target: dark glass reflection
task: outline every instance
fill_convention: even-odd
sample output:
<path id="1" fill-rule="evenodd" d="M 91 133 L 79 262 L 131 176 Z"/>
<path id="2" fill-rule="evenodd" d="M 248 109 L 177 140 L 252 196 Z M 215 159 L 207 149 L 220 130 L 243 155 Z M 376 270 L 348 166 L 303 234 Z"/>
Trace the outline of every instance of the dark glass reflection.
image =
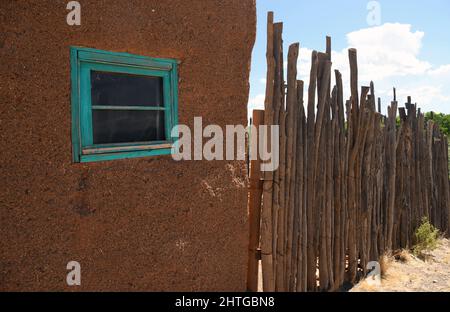
<path id="1" fill-rule="evenodd" d="M 164 107 L 163 94 L 163 82 L 161 77 L 156 77 L 118 73 L 91 71 L 91 104 L 94 106 L 153 106 Z"/>
<path id="2" fill-rule="evenodd" d="M 165 140 L 164 111 L 152 111 L 114 110 L 92 110 L 93 134 L 93 144 L 100 144 L 127 143 L 139 142 L 160 141 Z"/>

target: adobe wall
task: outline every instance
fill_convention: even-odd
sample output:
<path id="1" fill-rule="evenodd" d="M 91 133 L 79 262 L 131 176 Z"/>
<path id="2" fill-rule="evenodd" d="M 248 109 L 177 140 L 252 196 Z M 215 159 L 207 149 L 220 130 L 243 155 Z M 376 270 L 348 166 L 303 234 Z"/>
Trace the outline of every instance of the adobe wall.
<path id="1" fill-rule="evenodd" d="M 218 290 L 245 291 L 247 244 L 247 212 L 246 171 L 244 162 L 207 161 L 177 162 L 166 156 L 74 165 L 71 159 L 70 46 L 75 45 L 148 56 L 179 59 L 179 121 L 184 124 L 192 125 L 194 116 L 202 116 L 204 124 L 246 124 L 250 61 L 256 28 L 255 4 L 253 0 L 135 0 L 81 1 L 81 26 L 68 26 L 66 22 L 66 1 L 45 0 L 23 1 L 1 0 L 0 5 L 0 108 L 0 135 L 1 139 L 0 174 L 2 185 L 0 192 L 1 225 L 0 230 L 0 290 L 75 290 L 214 291 Z M 82 287 L 69 288 L 66 283 L 66 264 L 73 259 L 81 263 Z"/>

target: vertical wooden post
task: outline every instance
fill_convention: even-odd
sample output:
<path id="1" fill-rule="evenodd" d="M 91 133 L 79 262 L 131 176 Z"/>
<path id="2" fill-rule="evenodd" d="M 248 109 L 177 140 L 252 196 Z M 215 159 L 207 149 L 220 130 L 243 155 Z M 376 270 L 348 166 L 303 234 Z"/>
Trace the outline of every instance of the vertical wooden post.
<path id="1" fill-rule="evenodd" d="M 346 181 L 345 168 L 346 159 L 345 157 L 346 141 L 343 94 L 342 74 L 337 70 L 335 70 L 335 76 L 336 84 L 333 104 L 334 106 L 334 114 L 333 118 L 335 126 L 334 160 L 335 164 L 334 181 L 335 188 L 334 199 L 334 268 L 334 278 L 332 290 L 336 290 L 343 284 L 345 271 L 346 245 L 345 239 L 346 217 Z"/>
<path id="2" fill-rule="evenodd" d="M 279 125 L 279 161 L 279 168 L 275 171 L 274 176 L 273 207 L 273 219 L 274 217 L 273 237 L 274 269 L 275 291 L 283 291 L 284 277 L 285 239 L 285 198 L 284 193 L 285 187 L 286 155 L 286 122 L 285 99 L 284 69 L 283 54 L 283 42 L 282 37 L 283 27 L 283 23 L 274 23 L 274 55 L 275 59 L 274 98 L 274 124 Z"/>
<path id="3" fill-rule="evenodd" d="M 285 289 L 291 291 L 294 289 L 295 278 L 297 266 L 292 264 L 292 260 L 294 217 L 294 212 L 295 208 L 294 204 L 295 194 L 295 180 L 296 176 L 295 172 L 296 156 L 296 130 L 298 103 L 297 95 L 297 64 L 299 49 L 299 43 L 290 45 L 288 54 L 287 91 L 287 100 L 286 104 L 287 108 L 287 122 L 286 126 L 287 130 L 287 148 L 286 179 L 285 202 L 287 215 L 286 248 Z"/>
<path id="4" fill-rule="evenodd" d="M 307 291 L 314 291 L 316 288 L 316 273 L 317 257 L 315 247 L 315 233 L 317 225 L 315 221 L 315 215 L 314 206 L 315 200 L 314 171 L 315 169 L 313 165 L 315 155 L 314 151 L 315 113 L 315 100 L 317 76 L 318 60 L 316 51 L 313 51 L 308 92 L 307 123 L 307 160 L 308 164 L 307 169 L 307 189 L 306 193 L 307 199 L 307 221 L 308 225 L 307 230 Z"/>
<path id="5" fill-rule="evenodd" d="M 259 257 L 259 248 L 261 212 L 261 204 L 263 188 L 263 181 L 261 180 L 262 176 L 260 168 L 260 160 L 259 153 L 256 152 L 257 155 L 251 155 L 252 159 L 250 163 L 249 194 L 249 248 L 248 263 L 247 286 L 247 290 L 253 292 L 258 292 L 258 279 Z M 252 119 L 254 128 L 252 129 L 257 129 L 258 133 L 251 133 L 251 135 L 259 135 L 259 126 L 264 124 L 264 110 L 254 110 Z M 250 148 L 250 150 L 258 150 Z"/>
<path id="6" fill-rule="evenodd" d="M 349 249 L 348 262 L 348 278 L 349 282 L 354 283 L 356 279 L 358 257 L 357 250 L 356 230 L 357 220 L 357 191 L 356 170 L 357 152 L 356 139 L 358 131 L 359 108 L 358 85 L 357 50 L 353 49 L 349 49 L 350 74 L 351 98 L 351 105 L 350 116 L 348 122 L 349 126 L 348 143 L 349 152 L 348 159 L 348 218 L 349 223 L 348 234 L 348 245 Z"/>
<path id="7" fill-rule="evenodd" d="M 393 246 L 394 217 L 395 209 L 395 195 L 396 197 L 395 188 L 396 166 L 396 122 L 397 102 L 393 101 L 388 109 L 388 110 L 387 141 L 386 151 L 387 155 L 386 159 L 388 191 L 387 198 L 388 202 L 387 207 L 387 219 L 385 235 L 386 239 L 386 245 L 387 251 L 392 250 Z"/>
<path id="8" fill-rule="evenodd" d="M 445 211 L 447 218 L 447 224 L 446 222 L 447 232 L 446 230 L 447 235 L 450 235 L 450 189 L 449 168 L 449 156 L 448 152 L 449 148 L 448 143 L 448 137 L 444 135 L 443 134 L 444 146 L 444 150 L 443 152 L 445 156 L 444 158 L 444 162 L 443 166 L 444 170 L 443 174 L 444 184 L 444 195 L 445 197 L 443 209 L 445 209 Z"/>
<path id="9" fill-rule="evenodd" d="M 303 95 L 304 81 L 297 81 L 297 99 L 298 103 L 297 118 L 297 137 L 296 152 L 297 156 L 296 163 L 296 196 L 295 203 L 297 214 L 294 216 L 295 220 L 294 233 L 297 233 L 298 236 L 297 251 L 293 253 L 297 260 L 296 291 L 300 291 L 303 292 L 307 290 L 307 235 L 306 194 L 306 140 L 306 119 L 303 100 Z"/>
<path id="10" fill-rule="evenodd" d="M 272 246 L 273 234 L 272 230 L 273 226 L 272 206 L 273 196 L 273 172 L 271 171 L 264 172 L 263 195 L 263 202 L 261 222 L 261 253 L 263 273 L 263 290 L 267 292 L 273 291 L 275 290 L 273 268 L 273 253 Z M 266 150 L 272 150 L 273 147 L 270 146 L 271 127 L 273 124 L 274 105 L 273 107 L 275 67 L 274 48 L 274 37 L 273 16 L 273 12 L 268 12 L 267 31 L 267 71 L 266 86 L 265 109 L 264 122 L 268 129 L 267 134 L 266 132 L 268 146 Z"/>

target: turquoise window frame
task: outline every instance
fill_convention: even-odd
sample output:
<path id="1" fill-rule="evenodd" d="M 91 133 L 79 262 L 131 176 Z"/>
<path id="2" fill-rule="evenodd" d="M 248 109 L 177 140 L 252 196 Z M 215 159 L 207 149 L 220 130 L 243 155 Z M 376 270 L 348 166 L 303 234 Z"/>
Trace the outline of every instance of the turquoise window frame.
<path id="1" fill-rule="evenodd" d="M 172 129 L 178 125 L 178 61 L 173 59 L 154 58 L 124 53 L 105 51 L 89 48 L 72 46 L 70 50 L 71 66 L 71 92 L 72 114 L 72 157 L 74 162 L 90 162 L 163 155 L 170 155 L 173 151 L 173 143 L 177 141 L 179 135 L 171 136 Z M 97 71 L 143 75 L 157 77 L 161 77 L 163 81 L 163 89 L 164 107 L 123 107 L 119 109 L 148 110 L 163 110 L 165 114 L 165 141 L 158 141 L 134 143 L 106 144 L 93 145 L 92 114 L 92 109 L 110 109 L 110 107 L 91 107 L 91 77 L 90 72 L 93 70 Z"/>

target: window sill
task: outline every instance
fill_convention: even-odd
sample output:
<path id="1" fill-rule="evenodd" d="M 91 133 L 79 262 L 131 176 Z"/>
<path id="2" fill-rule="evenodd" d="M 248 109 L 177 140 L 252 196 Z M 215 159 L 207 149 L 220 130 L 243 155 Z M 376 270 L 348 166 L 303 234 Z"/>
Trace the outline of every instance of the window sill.
<path id="1" fill-rule="evenodd" d="M 126 152 L 137 151 L 156 150 L 165 149 L 169 149 L 173 146 L 172 145 L 167 143 L 165 144 L 144 145 L 132 146 L 127 146 L 109 147 L 87 148 L 83 149 L 82 152 L 83 155 L 87 155 L 100 154 L 111 153 Z"/>
<path id="2" fill-rule="evenodd" d="M 131 146 L 126 149 L 128 147 L 118 148 L 107 148 L 89 149 L 83 150 L 83 153 L 80 157 L 80 162 L 84 163 L 89 162 L 96 162 L 123 159 L 136 158 L 153 156 L 172 155 L 172 144 L 160 144 L 162 145 L 144 146 L 139 146 L 137 150 L 136 146 Z"/>

